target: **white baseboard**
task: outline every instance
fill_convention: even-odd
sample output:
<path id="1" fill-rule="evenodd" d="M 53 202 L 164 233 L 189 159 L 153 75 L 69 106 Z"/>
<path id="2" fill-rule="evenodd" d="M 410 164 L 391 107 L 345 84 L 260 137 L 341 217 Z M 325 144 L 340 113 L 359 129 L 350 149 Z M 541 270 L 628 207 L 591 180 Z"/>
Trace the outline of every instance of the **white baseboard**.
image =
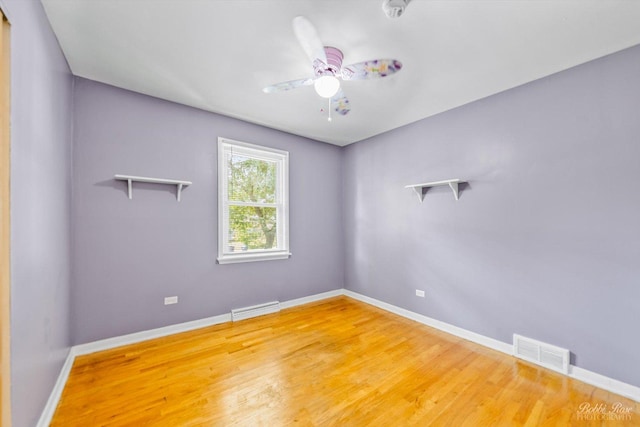
<path id="1" fill-rule="evenodd" d="M 56 409 L 61 396 L 70 373 L 75 359 L 75 354 L 72 347 L 69 351 L 67 357 L 50 395 L 41 414 L 36 427 L 47 427 L 49 426 Z"/>
<path id="2" fill-rule="evenodd" d="M 84 344 L 77 345 L 73 347 L 76 355 L 84 355 L 132 344 L 183 332 L 189 331 L 231 321 L 230 313 L 206 318 L 163 327 L 120 336 L 96 341 Z"/>
<path id="3" fill-rule="evenodd" d="M 122 346 L 214 325 L 231 321 L 230 313 L 207 318 L 111 338 L 74 346 L 70 349 L 69 353 L 39 420 L 36 427 L 45 427 L 49 426 L 56 409 L 71 370 L 75 357 Z M 410 311 L 346 289 L 338 289 L 322 293 L 287 301 L 281 303 L 281 308 L 285 309 L 309 303 L 343 295 L 426 325 L 450 334 L 473 342 L 509 355 L 513 354 L 513 345 Z M 587 383 L 640 402 L 640 388 L 590 371 L 570 364 L 568 376 Z"/>
<path id="4" fill-rule="evenodd" d="M 513 345 L 460 328 L 449 324 L 363 295 L 346 289 L 344 289 L 344 295 L 418 322 L 434 328 L 498 351 L 509 355 L 513 355 Z M 570 377 L 609 391 L 631 399 L 640 403 L 640 387 L 634 386 L 570 364 L 568 377 Z"/>
<path id="5" fill-rule="evenodd" d="M 344 295 L 343 289 L 336 289 L 330 291 L 305 297 L 282 302 L 280 303 L 281 309 L 291 308 L 292 307 L 306 304 L 338 296 Z"/>
<path id="6" fill-rule="evenodd" d="M 637 402 L 640 402 L 640 388 L 606 376 L 572 365 L 570 364 L 568 376 L 581 381 L 623 396 L 631 399 Z"/>

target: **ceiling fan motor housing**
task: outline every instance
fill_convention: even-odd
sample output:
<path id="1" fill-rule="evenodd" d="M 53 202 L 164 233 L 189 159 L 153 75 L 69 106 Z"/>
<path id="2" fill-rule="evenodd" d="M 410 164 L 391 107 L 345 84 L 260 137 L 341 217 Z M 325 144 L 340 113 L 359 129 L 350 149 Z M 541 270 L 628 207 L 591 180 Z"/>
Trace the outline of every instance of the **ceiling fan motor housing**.
<path id="1" fill-rule="evenodd" d="M 314 61 L 314 71 L 316 76 L 323 76 L 327 75 L 334 76 L 340 76 L 340 72 L 342 65 L 343 57 L 343 53 L 338 49 L 334 47 L 325 46 L 324 48 L 327 60 L 326 64 L 319 60 Z"/>

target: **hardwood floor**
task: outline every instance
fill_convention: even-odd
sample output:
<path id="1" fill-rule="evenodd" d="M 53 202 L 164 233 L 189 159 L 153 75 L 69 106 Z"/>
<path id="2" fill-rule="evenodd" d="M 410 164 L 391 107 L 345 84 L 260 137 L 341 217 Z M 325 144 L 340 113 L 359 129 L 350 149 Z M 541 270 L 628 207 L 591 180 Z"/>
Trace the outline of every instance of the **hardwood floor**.
<path id="1" fill-rule="evenodd" d="M 76 360 L 52 423 L 53 426 L 133 426 L 147 425 L 170 426 L 282 426 L 291 425 L 390 426 L 413 425 L 473 426 L 640 425 L 640 404 L 633 401 L 425 326 L 346 297 L 338 297 L 257 318 L 214 326 L 80 357 Z M 594 412 L 580 415 L 587 406 Z"/>

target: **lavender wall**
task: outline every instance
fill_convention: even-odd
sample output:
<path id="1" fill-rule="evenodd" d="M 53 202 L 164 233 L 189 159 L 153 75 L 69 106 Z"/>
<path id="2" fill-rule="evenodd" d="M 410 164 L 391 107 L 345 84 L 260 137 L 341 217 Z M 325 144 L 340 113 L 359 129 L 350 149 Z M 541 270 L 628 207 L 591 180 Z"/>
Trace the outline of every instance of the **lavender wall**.
<path id="1" fill-rule="evenodd" d="M 210 113 L 77 78 L 75 85 L 74 168 L 74 263 L 72 341 L 77 344 L 226 313 L 235 308 L 273 300 L 283 301 L 343 287 L 343 257 L 340 209 L 341 197 L 341 152 L 339 148 Z M 217 265 L 217 140 L 219 136 L 290 151 L 290 244 L 293 255 L 289 260 Z M 134 184 L 133 200 L 127 198 L 126 183 L 112 180 L 117 173 L 190 180 L 194 184 L 183 190 L 181 203 L 176 202 L 175 187 L 150 184 Z M 178 305 L 163 306 L 163 297 L 175 295 L 179 297 Z"/>
<path id="2" fill-rule="evenodd" d="M 640 46 L 618 53 L 353 145 L 344 150 L 344 221 L 346 254 L 345 285 L 349 289 L 508 343 L 515 332 L 570 349 L 578 366 L 639 386 L 638 302 L 640 298 L 640 191 L 635 187 L 640 181 Z M 404 185 L 458 177 L 470 181 L 456 203 L 448 187 L 430 190 L 422 204 Z M 415 288 L 427 291 L 424 299 L 415 296 Z"/>
<path id="3" fill-rule="evenodd" d="M 13 425 L 18 427 L 35 425 L 56 380 L 68 351 L 70 343 L 69 329 L 70 255 L 71 141 L 72 89 L 73 79 L 44 13 L 40 1 L 4 0 L 12 26 L 12 159 L 12 228 L 11 348 L 12 376 L 12 401 Z"/>

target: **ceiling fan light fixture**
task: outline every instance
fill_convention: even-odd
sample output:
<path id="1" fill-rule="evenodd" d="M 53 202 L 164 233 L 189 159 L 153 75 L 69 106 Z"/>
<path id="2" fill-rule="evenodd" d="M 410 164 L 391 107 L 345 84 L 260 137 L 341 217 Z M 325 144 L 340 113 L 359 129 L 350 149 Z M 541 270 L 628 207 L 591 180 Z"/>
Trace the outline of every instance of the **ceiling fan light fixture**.
<path id="1" fill-rule="evenodd" d="M 339 80 L 334 76 L 330 75 L 326 75 L 318 78 L 314 81 L 314 88 L 318 95 L 324 98 L 329 98 L 333 97 L 337 93 L 340 88 L 340 84 Z"/>
<path id="2" fill-rule="evenodd" d="M 411 0 L 383 0 L 382 8 L 387 17 L 392 18 L 399 18 L 404 12 L 406 8 Z"/>

